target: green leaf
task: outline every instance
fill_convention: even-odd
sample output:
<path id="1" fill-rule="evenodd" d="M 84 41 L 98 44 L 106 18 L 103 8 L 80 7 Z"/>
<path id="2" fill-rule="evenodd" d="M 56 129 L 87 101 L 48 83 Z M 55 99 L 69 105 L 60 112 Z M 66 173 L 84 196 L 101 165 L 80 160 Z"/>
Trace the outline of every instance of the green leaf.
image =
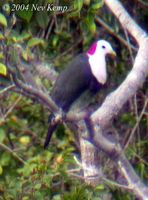
<path id="1" fill-rule="evenodd" d="M 29 56 L 28 53 L 28 49 L 27 51 L 26 49 L 22 51 L 22 56 L 24 60 L 28 61 Z"/>
<path id="2" fill-rule="evenodd" d="M 87 27 L 90 32 L 94 34 L 96 31 L 96 25 L 94 20 L 94 16 L 91 14 L 89 14 L 86 19 L 85 23 L 87 24 Z"/>
<path id="3" fill-rule="evenodd" d="M 32 174 L 33 170 L 37 168 L 37 164 L 35 163 L 28 163 L 22 168 L 18 169 L 18 173 L 24 174 L 23 175 L 23 176 L 28 177 Z"/>
<path id="4" fill-rule="evenodd" d="M 90 0 L 84 0 L 84 4 L 87 6 L 91 5 L 90 4 Z"/>
<path id="5" fill-rule="evenodd" d="M 34 193 L 34 198 L 37 199 L 44 199 L 44 196 L 40 190 L 36 191 Z"/>
<path id="6" fill-rule="evenodd" d="M 24 42 L 24 41 L 29 39 L 31 36 L 31 34 L 25 32 L 23 33 L 20 35 L 19 35 L 15 33 L 11 34 L 9 38 L 11 39 L 9 40 L 11 40 L 15 43 Z"/>
<path id="7" fill-rule="evenodd" d="M 37 183 L 34 187 L 34 189 L 39 190 L 41 187 L 42 186 L 41 183 Z"/>
<path id="8" fill-rule="evenodd" d="M 28 48 L 33 47 L 39 45 L 45 46 L 45 41 L 43 39 L 37 38 L 33 38 L 29 40 L 27 46 Z"/>
<path id="9" fill-rule="evenodd" d="M 100 2 L 94 3 L 91 7 L 91 9 L 97 10 L 103 6 L 103 1 L 101 0 Z"/>
<path id="10" fill-rule="evenodd" d="M 28 200 L 31 199 L 27 196 L 25 196 L 21 199 L 24 200 Z"/>
<path id="11" fill-rule="evenodd" d="M 53 47 L 56 47 L 59 40 L 59 38 L 56 34 L 53 38 L 52 43 Z"/>
<path id="12" fill-rule="evenodd" d="M 102 184 L 98 185 L 97 185 L 95 189 L 98 190 L 104 190 L 104 185 Z"/>
<path id="13" fill-rule="evenodd" d="M 95 22 L 93 22 L 91 23 L 89 28 L 92 34 L 94 34 L 96 31 L 96 26 Z"/>
<path id="14" fill-rule="evenodd" d="M 4 142 L 3 141 L 5 137 L 5 133 L 4 129 L 0 128 L 0 142 Z"/>
<path id="15" fill-rule="evenodd" d="M 33 10 L 32 12 L 29 8 L 28 10 L 25 10 L 16 12 L 17 15 L 22 19 L 29 23 L 32 17 L 33 13 Z"/>
<path id="16" fill-rule="evenodd" d="M 77 10 L 69 13 L 68 14 L 68 18 L 75 18 L 79 16 L 80 16 L 80 12 L 78 12 Z"/>
<path id="17" fill-rule="evenodd" d="M 19 42 L 23 42 L 25 40 L 29 39 L 31 36 L 31 34 L 27 33 L 22 33 L 22 34 L 16 37 L 16 41 Z"/>
<path id="18" fill-rule="evenodd" d="M 0 59 L 3 59 L 4 57 L 4 56 L 3 52 L 0 52 Z"/>
<path id="19" fill-rule="evenodd" d="M 24 145 L 26 145 L 30 143 L 30 137 L 28 136 L 22 136 L 21 138 L 20 136 L 19 142 Z"/>
<path id="20" fill-rule="evenodd" d="M 0 24 L 5 27 L 7 27 L 7 20 L 5 16 L 1 13 L 0 14 Z"/>
<path id="21" fill-rule="evenodd" d="M 3 173 L 3 168 L 0 164 L 0 175 L 4 174 Z"/>
<path id="22" fill-rule="evenodd" d="M 6 66 L 2 63 L 0 63 L 0 74 L 6 76 L 7 72 L 7 70 Z"/>
<path id="23" fill-rule="evenodd" d="M 2 166 L 9 166 L 10 162 L 11 162 L 11 158 L 10 154 L 9 154 L 6 152 L 4 152 L 1 156 L 0 162 Z"/>
<path id="24" fill-rule="evenodd" d="M 49 17 L 47 13 L 48 12 L 37 12 L 36 15 L 37 22 L 39 26 L 43 29 L 45 29 L 47 26 L 49 21 Z"/>
<path id="25" fill-rule="evenodd" d="M 0 31 L 0 40 L 4 40 L 4 36 Z"/>
<path id="26" fill-rule="evenodd" d="M 75 0 L 74 3 L 74 10 L 80 11 L 82 8 L 83 4 L 83 0 Z"/>
<path id="27" fill-rule="evenodd" d="M 61 200 L 61 195 L 60 194 L 56 194 L 53 196 L 53 200 Z"/>

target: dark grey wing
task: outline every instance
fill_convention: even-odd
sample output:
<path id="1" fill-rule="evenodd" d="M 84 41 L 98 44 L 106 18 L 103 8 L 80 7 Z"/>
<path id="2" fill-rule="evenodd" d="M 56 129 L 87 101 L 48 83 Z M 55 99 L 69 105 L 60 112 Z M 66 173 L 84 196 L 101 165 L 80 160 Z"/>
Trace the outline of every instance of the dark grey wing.
<path id="1" fill-rule="evenodd" d="M 103 89 L 103 85 L 97 81 L 97 80 L 93 75 L 90 83 L 89 88 L 89 89 L 91 93 L 96 94 L 102 87 Z"/>
<path id="2" fill-rule="evenodd" d="M 77 56 L 70 64 L 59 76 L 53 88 L 51 95 L 52 98 L 58 106 L 60 106 L 64 111 L 68 111 L 72 103 L 87 89 L 88 89 L 91 81 L 92 75 L 90 67 L 88 60 L 88 58 L 86 54 L 81 54 Z"/>

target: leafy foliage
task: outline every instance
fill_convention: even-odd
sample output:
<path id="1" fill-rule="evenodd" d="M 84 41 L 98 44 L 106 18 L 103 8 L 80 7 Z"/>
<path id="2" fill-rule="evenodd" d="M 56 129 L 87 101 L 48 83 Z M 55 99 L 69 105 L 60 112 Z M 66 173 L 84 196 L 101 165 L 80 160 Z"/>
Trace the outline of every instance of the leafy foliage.
<path id="1" fill-rule="evenodd" d="M 7 74 L 7 70 L 5 65 L 1 63 L 0 64 L 0 74 L 5 76 Z"/>
<path id="2" fill-rule="evenodd" d="M 61 126 L 54 135 L 49 148 L 47 151 L 43 150 L 43 142 L 48 126 L 47 120 L 48 114 L 46 110 L 40 105 L 26 98 L 13 93 L 7 93 L 10 95 L 4 95 L 3 99 L 0 98 L 0 143 L 10 147 L 6 149 L 1 145 L 0 158 L 0 199 L 8 199 L 6 200 L 19 199 L 25 200 L 44 199 L 62 200 L 73 199 L 87 199 L 91 200 L 100 199 L 107 195 L 106 199 L 112 198 L 119 200 L 130 200 L 134 199 L 131 195 L 123 193 L 112 185 L 108 189 L 105 185 L 92 188 L 84 185 L 81 180 L 69 173 L 70 170 L 77 168 L 73 155 L 74 152 L 78 153 L 72 133 Z M 51 4 L 55 5 L 56 1 L 50 0 L 26 0 L 21 4 L 19 0 L 9 1 L 0 1 L 0 40 L 1 44 L 0 51 L 0 96 L 6 86 L 11 86 L 11 78 L 6 76 L 7 64 L 6 55 L 7 49 L 11 48 L 12 63 L 16 74 L 15 64 L 19 61 L 25 62 L 29 65 L 29 61 L 37 59 L 50 60 L 60 72 L 65 65 L 74 55 L 87 49 L 90 43 L 100 36 L 113 42 L 118 54 L 119 60 L 115 63 L 110 63 L 109 71 L 111 75 L 109 75 L 110 83 L 106 93 L 113 90 L 120 84 L 127 74 L 130 68 L 131 60 L 126 48 L 117 42 L 115 37 L 111 38 L 107 32 L 99 25 L 95 22 L 95 17 L 99 15 L 109 24 L 111 24 L 115 34 L 119 34 L 124 35 L 119 25 L 107 10 L 103 6 L 103 0 L 83 0 L 76 0 L 70 1 L 64 0 L 60 1 L 60 5 L 67 6 L 68 10 L 64 12 L 55 11 L 41 12 L 31 9 L 32 4 L 42 5 Z M 128 157 L 143 180 L 147 180 L 147 148 L 148 144 L 147 140 L 147 111 L 144 111 L 136 135 L 126 151 Z M 132 131 L 142 110 L 146 97 L 147 88 L 146 83 L 143 89 L 140 90 L 134 100 L 134 98 L 125 106 L 121 115 L 115 122 L 116 129 L 121 133 L 121 143 L 125 144 L 130 132 Z M 139 5 L 136 15 L 141 16 L 137 19 L 144 24 L 146 15 L 144 10 Z M 113 170 L 110 166 L 108 176 L 112 179 Z M 127 5 L 129 10 L 131 9 L 130 1 L 122 1 Z M 13 6 L 15 5 L 23 5 L 24 9 L 17 7 Z M 47 84 L 50 90 L 50 83 Z M 114 64 L 116 71 L 112 66 Z M 135 8 L 138 5 L 134 4 Z"/>

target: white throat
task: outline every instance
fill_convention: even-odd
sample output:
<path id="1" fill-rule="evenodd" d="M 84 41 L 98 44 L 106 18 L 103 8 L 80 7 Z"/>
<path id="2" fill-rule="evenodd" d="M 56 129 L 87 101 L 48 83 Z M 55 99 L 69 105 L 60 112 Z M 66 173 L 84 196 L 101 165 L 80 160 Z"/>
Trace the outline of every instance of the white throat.
<path id="1" fill-rule="evenodd" d="M 104 84 L 106 83 L 107 79 L 106 64 L 105 60 L 105 56 L 103 53 L 102 55 L 100 51 L 99 53 L 97 53 L 93 55 L 87 54 L 89 57 L 89 62 L 91 69 L 92 73 L 95 77 L 99 83 Z"/>

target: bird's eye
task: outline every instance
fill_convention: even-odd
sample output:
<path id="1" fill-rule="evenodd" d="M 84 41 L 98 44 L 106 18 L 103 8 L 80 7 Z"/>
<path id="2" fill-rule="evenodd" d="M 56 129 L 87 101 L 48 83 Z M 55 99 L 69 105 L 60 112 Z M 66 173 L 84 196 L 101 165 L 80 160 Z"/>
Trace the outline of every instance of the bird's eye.
<path id="1" fill-rule="evenodd" d="M 102 48 L 105 49 L 106 48 L 103 44 Z"/>

